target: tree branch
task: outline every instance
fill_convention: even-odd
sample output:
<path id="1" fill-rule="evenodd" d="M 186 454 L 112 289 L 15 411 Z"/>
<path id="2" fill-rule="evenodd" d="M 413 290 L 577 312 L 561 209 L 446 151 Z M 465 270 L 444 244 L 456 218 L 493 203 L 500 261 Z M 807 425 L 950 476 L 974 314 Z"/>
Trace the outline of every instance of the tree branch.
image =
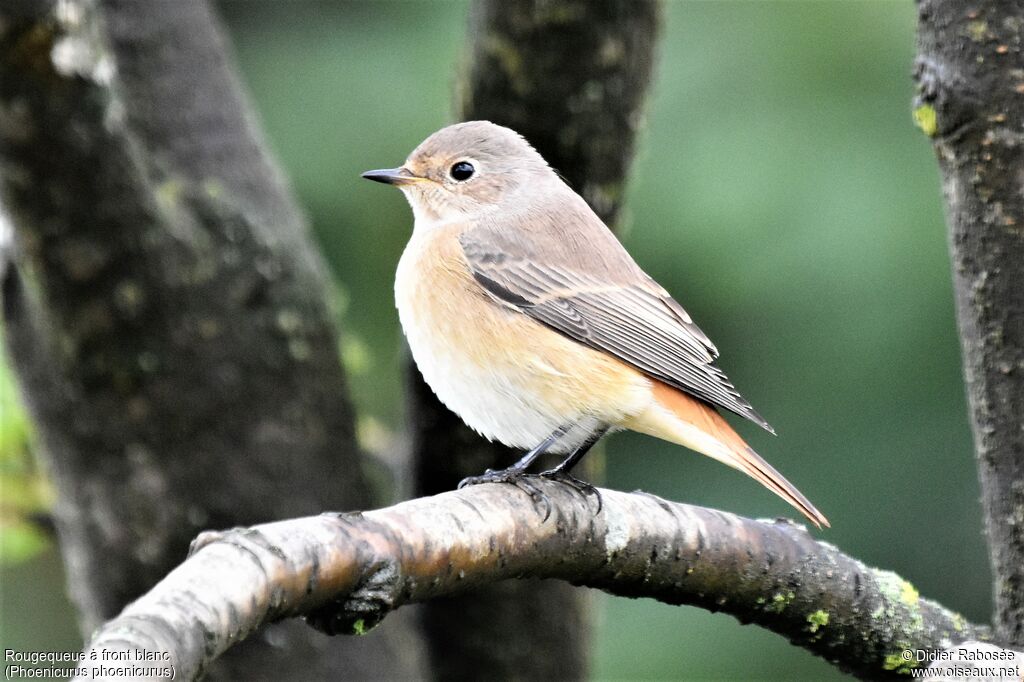
<path id="1" fill-rule="evenodd" d="M 956 0 L 920 0 L 916 76 L 919 92 L 914 108 L 915 120 L 934 141 L 943 180 L 960 339 L 991 562 L 995 580 L 996 628 L 1003 640 L 1024 646 L 1024 366 L 1024 193 L 1021 189 L 1024 155 L 1024 6 L 1019 0 L 1003 0 L 967 6 Z"/>
<path id="2" fill-rule="evenodd" d="M 558 483 L 536 478 L 532 481 L 550 501 L 551 516 L 544 519 L 545 504 L 512 485 L 481 485 L 364 513 L 330 514 L 199 536 L 189 559 L 97 633 L 88 651 L 129 651 L 169 652 L 178 679 L 194 679 L 214 658 L 267 621 L 305 614 L 333 632 L 363 634 L 400 605 L 466 592 L 507 578 L 556 578 L 630 597 L 649 597 L 673 604 L 689 604 L 734 615 L 742 622 L 758 624 L 854 673 L 870 679 L 905 673 L 904 649 L 937 649 L 970 639 L 990 639 L 988 628 L 965 622 L 960 616 L 920 596 L 910 584 L 893 573 L 872 568 L 811 537 L 804 528 L 784 520 L 750 520 L 714 510 L 669 502 L 650 495 L 602 490 L 603 508 L 597 513 L 595 499 Z"/>

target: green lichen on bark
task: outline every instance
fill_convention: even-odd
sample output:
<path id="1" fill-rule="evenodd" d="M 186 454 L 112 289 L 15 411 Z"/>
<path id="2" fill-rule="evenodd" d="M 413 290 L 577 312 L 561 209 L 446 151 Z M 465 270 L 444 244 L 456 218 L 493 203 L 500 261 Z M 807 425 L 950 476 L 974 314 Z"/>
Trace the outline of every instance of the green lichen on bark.
<path id="1" fill-rule="evenodd" d="M 1020 190 L 1020 170 L 1024 165 L 1024 21 L 1018 0 L 1002 0 L 970 6 L 953 0 L 919 0 L 919 13 L 915 111 L 930 111 L 931 133 L 943 180 L 958 323 L 987 534 L 994 577 L 997 632 L 1004 641 L 1024 646 L 1024 429 L 1020 428 L 1024 407 L 1024 298 L 1020 294 L 1024 273 L 1024 197 Z"/>

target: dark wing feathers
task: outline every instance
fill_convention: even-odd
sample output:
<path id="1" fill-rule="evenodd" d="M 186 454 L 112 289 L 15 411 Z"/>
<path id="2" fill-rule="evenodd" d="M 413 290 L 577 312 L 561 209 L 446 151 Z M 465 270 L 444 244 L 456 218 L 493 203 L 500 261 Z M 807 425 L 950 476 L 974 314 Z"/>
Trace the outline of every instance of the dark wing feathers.
<path id="1" fill-rule="evenodd" d="M 509 244 L 507 232 L 499 237 L 491 230 L 478 228 L 464 232 L 460 238 L 467 261 L 476 279 L 491 295 L 572 339 L 615 356 L 648 375 L 689 394 L 745 417 L 773 433 L 772 429 L 740 395 L 722 371 L 713 364 L 719 352 L 680 305 L 637 267 L 623 249 L 618 257 L 628 259 L 618 270 L 594 273 L 548 263 L 525 250 L 524 243 Z"/>

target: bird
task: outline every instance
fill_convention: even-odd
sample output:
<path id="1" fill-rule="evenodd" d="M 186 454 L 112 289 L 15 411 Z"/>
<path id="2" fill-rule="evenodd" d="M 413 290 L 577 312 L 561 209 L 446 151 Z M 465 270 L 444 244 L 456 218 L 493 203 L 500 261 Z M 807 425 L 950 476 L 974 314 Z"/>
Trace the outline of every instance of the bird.
<path id="1" fill-rule="evenodd" d="M 400 322 L 415 364 L 440 401 L 483 437 L 527 452 L 511 466 L 466 479 L 459 485 L 522 481 L 530 465 L 544 452 L 563 455 L 561 463 L 540 475 L 591 488 L 571 475 L 571 470 L 597 441 L 611 431 L 632 430 L 690 448 L 749 475 L 793 506 L 817 527 L 829 526 L 828 520 L 801 492 L 750 447 L 718 410 L 734 413 L 775 434 L 715 363 L 720 351 L 677 301 L 638 265 L 603 221 L 519 133 L 488 121 L 466 121 L 438 129 L 413 150 L 400 167 L 366 171 L 361 177 L 395 186 L 405 195 L 414 216 L 413 232 L 399 260 L 395 281 L 395 298 Z"/>

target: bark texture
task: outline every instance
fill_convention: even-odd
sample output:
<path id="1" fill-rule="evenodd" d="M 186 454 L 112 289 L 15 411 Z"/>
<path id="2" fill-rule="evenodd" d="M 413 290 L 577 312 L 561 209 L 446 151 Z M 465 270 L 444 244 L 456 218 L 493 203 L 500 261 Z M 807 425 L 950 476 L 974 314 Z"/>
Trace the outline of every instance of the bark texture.
<path id="1" fill-rule="evenodd" d="M 966 4 L 952 0 L 923 0 L 919 2 L 919 39 L 916 72 L 919 94 L 915 102 L 915 120 L 933 140 L 943 178 L 959 330 L 994 581 L 997 632 L 1008 642 L 1024 646 L 1024 51 L 1024 1 L 1010 0 Z"/>
<path id="2" fill-rule="evenodd" d="M 988 627 L 969 624 L 958 615 L 918 595 L 913 586 L 891 572 L 871 568 L 814 539 L 802 527 L 787 521 L 754 521 L 723 512 L 669 502 L 653 496 L 602 490 L 603 506 L 597 513 L 595 500 L 567 486 L 538 478 L 532 481 L 549 500 L 552 513 L 545 519 L 545 505 L 512 485 L 492 483 L 359 514 L 329 514 L 204 535 L 196 541 L 194 554 L 154 589 L 102 629 L 91 646 L 96 650 L 171 652 L 178 679 L 193 679 L 210 660 L 267 620 L 306 614 L 324 628 L 338 633 L 365 634 L 394 609 L 408 603 L 467 592 L 506 578 L 556 578 L 630 597 L 649 597 L 673 604 L 690 604 L 732 614 L 743 623 L 756 623 L 862 677 L 876 679 L 905 676 L 914 664 L 904 659 L 905 650 L 944 648 L 969 639 L 989 639 Z"/>
<path id="3" fill-rule="evenodd" d="M 58 490 L 55 515 L 72 594 L 86 634 L 152 586 L 184 557 L 190 540 L 202 527 L 225 527 L 334 509 L 360 508 L 371 502 L 360 468 L 324 268 L 309 240 L 305 223 L 261 140 L 227 54 L 218 23 L 204 2 L 153 2 L 143 11 L 129 0 L 17 0 L 0 6 L 0 196 L 16 233 L 2 284 L 4 324 L 12 360 L 38 436 L 38 448 Z M 224 662 L 220 673 L 230 680 L 260 675 L 285 680 L 335 676 L 339 669 L 403 676 L 419 668 L 415 647 L 391 638 L 341 648 L 315 632 L 292 626 L 274 631 Z"/>
<path id="4" fill-rule="evenodd" d="M 471 7 L 466 70 L 458 86 L 457 116 L 461 120 L 484 119 L 513 128 L 525 136 L 610 226 L 615 226 L 653 66 L 660 15 L 658 3 L 645 0 L 476 0 Z M 423 607 L 424 630 L 437 674 L 446 679 L 466 679 L 485 670 L 492 679 L 581 679 L 586 677 L 589 628 L 586 593 L 557 582 L 531 583 L 509 582 L 488 586 L 473 594 L 431 601 Z M 408 385 L 418 494 L 432 494 L 453 488 L 462 478 L 509 465 L 521 454 L 482 440 L 437 401 L 413 367 Z"/>

